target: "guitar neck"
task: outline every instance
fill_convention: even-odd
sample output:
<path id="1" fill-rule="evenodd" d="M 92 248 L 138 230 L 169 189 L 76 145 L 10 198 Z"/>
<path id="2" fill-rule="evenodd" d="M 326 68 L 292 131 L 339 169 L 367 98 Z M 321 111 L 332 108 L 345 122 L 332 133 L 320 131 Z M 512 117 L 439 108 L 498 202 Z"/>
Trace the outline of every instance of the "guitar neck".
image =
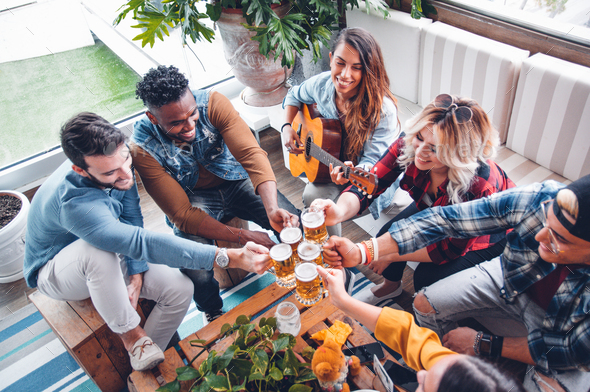
<path id="1" fill-rule="evenodd" d="M 342 161 L 339 160 L 327 152 L 321 149 L 320 147 L 313 143 L 310 144 L 309 154 L 316 159 L 327 166 L 331 165 L 332 163 L 333 167 L 340 166 L 344 168 L 347 168 Z"/>

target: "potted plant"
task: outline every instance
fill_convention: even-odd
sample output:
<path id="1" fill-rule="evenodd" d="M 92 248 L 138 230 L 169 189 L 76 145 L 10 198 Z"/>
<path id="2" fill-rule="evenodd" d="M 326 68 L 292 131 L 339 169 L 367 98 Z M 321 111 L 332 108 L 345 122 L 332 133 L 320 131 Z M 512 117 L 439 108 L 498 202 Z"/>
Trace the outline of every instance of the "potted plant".
<path id="1" fill-rule="evenodd" d="M 224 324 L 221 329 L 221 339 L 234 334 L 234 343 L 223 353 L 211 351 L 197 370 L 190 365 L 215 342 L 206 345 L 204 340 L 192 340 L 191 345 L 202 348 L 202 351 L 185 366 L 176 369 L 177 379 L 161 387 L 156 391 L 175 392 L 180 390 L 182 381 L 191 383 L 188 390 L 200 392 L 211 391 L 273 391 L 306 392 L 312 391 L 317 384 L 315 376 L 307 363 L 301 362 L 293 350 L 297 340 L 291 334 L 276 334 L 276 321 L 275 317 L 262 318 L 257 326 L 251 322 L 248 316 L 240 315 L 233 325 Z M 314 352 L 309 352 L 306 359 L 310 360 Z"/>
<path id="2" fill-rule="evenodd" d="M 169 35 L 169 28 L 180 28 L 185 44 L 187 35 L 194 42 L 203 39 L 211 42 L 214 37 L 214 31 L 201 22 L 208 18 L 217 23 L 223 39 L 225 56 L 232 68 L 237 79 L 249 88 L 245 93 L 247 103 L 254 106 L 268 106 L 280 103 L 286 92 L 285 82 L 295 61 L 295 53 L 302 54 L 302 50 L 311 50 L 314 63 L 320 58 L 322 45 L 327 46 L 333 31 L 338 29 L 339 18 L 344 14 L 345 7 L 359 7 L 359 0 L 319 0 L 312 2 L 304 0 L 216 0 L 207 4 L 205 13 L 198 9 L 199 0 L 162 0 L 160 9 L 149 0 L 131 0 L 120 8 L 120 13 L 114 21 L 115 26 L 130 13 L 138 23 L 131 27 L 144 29 L 133 40 L 141 40 L 142 46 L 149 44 L 153 46 L 157 36 L 160 40 Z M 365 0 L 368 10 L 378 10 L 385 18 L 389 14 L 387 4 L 382 0 Z"/>
<path id="3" fill-rule="evenodd" d="M 28 212 L 30 204 L 28 199 L 24 194 L 14 191 L 0 191 L 0 283 L 6 283 L 15 281 L 23 277 L 22 272 L 23 268 L 25 233 Z"/>

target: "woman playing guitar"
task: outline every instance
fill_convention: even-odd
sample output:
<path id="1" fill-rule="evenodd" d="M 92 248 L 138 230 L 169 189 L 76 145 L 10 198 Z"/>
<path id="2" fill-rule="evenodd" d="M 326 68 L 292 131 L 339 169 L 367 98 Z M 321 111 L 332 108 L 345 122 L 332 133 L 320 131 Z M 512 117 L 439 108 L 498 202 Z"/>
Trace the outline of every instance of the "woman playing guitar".
<path id="1" fill-rule="evenodd" d="M 286 123 L 282 128 L 285 137 L 287 150 L 293 154 L 303 154 L 301 140 L 291 125 L 302 105 L 315 103 L 321 116 L 327 119 L 340 120 L 342 127 L 342 145 L 339 160 L 352 162 L 355 166 L 368 170 L 373 166 L 393 141 L 399 137 L 400 129 L 395 98 L 389 90 L 389 79 L 386 72 L 380 47 L 370 33 L 360 28 L 348 28 L 341 31 L 329 55 L 331 71 L 319 74 L 292 88 L 287 95 L 283 104 L 286 110 Z M 342 168 L 330 166 L 331 184 L 308 183 L 303 194 L 303 202 L 307 208 L 317 198 L 337 199 L 340 193 L 346 186 L 348 179 L 344 178 Z M 328 228 L 329 235 L 341 235 L 340 223 Z"/>

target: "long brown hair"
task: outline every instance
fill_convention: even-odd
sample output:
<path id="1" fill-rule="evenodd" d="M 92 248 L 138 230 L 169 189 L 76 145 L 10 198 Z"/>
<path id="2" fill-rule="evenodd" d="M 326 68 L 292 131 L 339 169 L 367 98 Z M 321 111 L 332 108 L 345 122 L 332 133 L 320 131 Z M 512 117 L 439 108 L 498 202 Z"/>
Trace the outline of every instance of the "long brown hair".
<path id="1" fill-rule="evenodd" d="M 344 116 L 344 125 L 347 136 L 345 140 L 344 151 L 345 156 L 356 164 L 366 140 L 370 137 L 380 121 L 384 97 L 389 97 L 397 108 L 397 101 L 389 89 L 389 81 L 380 47 L 372 35 L 367 31 L 361 28 L 345 28 L 339 34 L 332 48 L 332 54 L 340 44 L 345 44 L 358 51 L 362 67 L 362 78 L 356 95 L 349 100 Z"/>

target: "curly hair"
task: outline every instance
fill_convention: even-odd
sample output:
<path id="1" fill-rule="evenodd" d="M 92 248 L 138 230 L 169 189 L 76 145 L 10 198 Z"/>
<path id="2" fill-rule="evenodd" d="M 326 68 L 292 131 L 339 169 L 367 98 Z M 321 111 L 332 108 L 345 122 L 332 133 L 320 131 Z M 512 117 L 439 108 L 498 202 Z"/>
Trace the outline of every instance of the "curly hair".
<path id="1" fill-rule="evenodd" d="M 122 131 L 97 114 L 87 112 L 83 112 L 74 116 L 65 123 L 61 129 L 60 136 L 62 148 L 65 154 L 72 163 L 82 169 L 87 170 L 88 166 L 85 160 L 85 156 L 92 156 L 103 155 L 107 156 L 112 155 L 121 144 L 125 142 L 126 138 Z"/>
<path id="2" fill-rule="evenodd" d="M 357 95 L 350 100 L 350 104 L 344 114 L 344 127 L 347 133 L 344 149 L 345 156 L 356 164 L 367 139 L 371 137 L 373 132 L 380 122 L 384 98 L 390 98 L 397 107 L 397 101 L 389 89 L 389 80 L 380 47 L 371 33 L 361 28 L 353 27 L 341 30 L 331 50 L 333 54 L 339 45 L 346 44 L 358 52 L 362 66 L 362 77 Z"/>
<path id="3" fill-rule="evenodd" d="M 178 68 L 171 66 L 168 67 L 161 65 L 156 69 L 152 68 L 146 73 L 141 81 L 136 84 L 136 96 L 141 99 L 146 107 L 151 108 L 159 108 L 169 103 L 178 101 L 187 90 L 189 82 L 183 74 L 179 72 Z"/>
<path id="4" fill-rule="evenodd" d="M 415 161 L 415 151 L 412 142 L 418 133 L 425 128 L 430 130 L 434 133 L 436 142 L 436 155 L 439 161 L 448 167 L 448 181 L 447 189 L 450 199 L 453 204 L 461 203 L 465 194 L 467 193 L 479 166 L 495 156 L 496 148 L 499 144 L 499 134 L 490 121 L 486 113 L 475 100 L 453 96 L 453 101 L 456 105 L 469 107 L 472 112 L 472 119 L 465 123 L 458 123 L 455 117 L 449 110 L 435 106 L 433 101 L 413 118 L 407 121 L 406 126 L 405 146 L 402 154 L 398 160 L 401 166 L 405 168 Z"/>
<path id="5" fill-rule="evenodd" d="M 493 365 L 478 358 L 469 356 L 461 356 L 461 359 L 456 361 L 447 368 L 440 381 L 437 392 L 469 392 L 473 391 L 484 392 L 526 392 L 521 383 L 511 376 L 502 372 Z"/>

